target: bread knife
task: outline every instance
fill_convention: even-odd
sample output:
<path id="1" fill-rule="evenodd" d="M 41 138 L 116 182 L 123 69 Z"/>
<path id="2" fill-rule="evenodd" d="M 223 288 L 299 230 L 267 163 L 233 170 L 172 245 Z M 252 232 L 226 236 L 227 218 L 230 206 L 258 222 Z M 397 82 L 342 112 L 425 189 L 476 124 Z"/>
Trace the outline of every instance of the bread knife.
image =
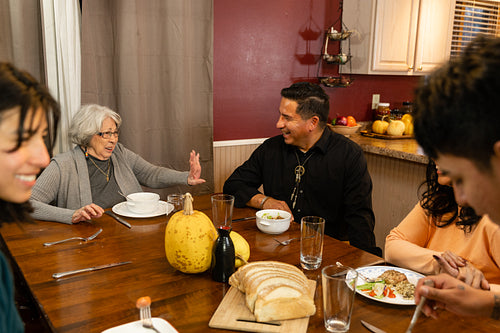
<path id="1" fill-rule="evenodd" d="M 122 224 L 129 228 L 131 228 L 131 225 L 126 221 L 120 217 L 115 214 L 114 212 L 110 211 L 105 211 L 105 215 L 106 214 L 112 217 Z"/>
<path id="2" fill-rule="evenodd" d="M 94 271 L 109 268 L 126 264 L 132 263 L 132 261 L 125 261 L 127 262 L 123 262 L 108 264 L 86 268 L 75 270 L 58 273 L 55 273 L 51 276 L 55 279 L 56 279 L 70 275 L 72 275 L 80 273 Z"/>

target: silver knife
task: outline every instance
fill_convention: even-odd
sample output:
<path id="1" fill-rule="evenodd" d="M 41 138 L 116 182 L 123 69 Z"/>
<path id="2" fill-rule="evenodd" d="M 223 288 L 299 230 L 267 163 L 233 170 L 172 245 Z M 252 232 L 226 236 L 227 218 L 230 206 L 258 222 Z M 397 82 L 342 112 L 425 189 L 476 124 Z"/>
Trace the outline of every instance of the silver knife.
<path id="1" fill-rule="evenodd" d="M 106 214 L 112 217 L 122 224 L 129 228 L 131 228 L 131 225 L 126 221 L 114 213 L 115 212 L 109 211 L 105 211 L 105 215 Z"/>
<path id="2" fill-rule="evenodd" d="M 372 325 L 363 320 L 360 320 L 363 326 L 369 330 L 370 331 L 374 333 L 387 333 L 387 332 Z"/>
<path id="3" fill-rule="evenodd" d="M 56 279 L 70 275 L 76 274 L 84 272 L 94 271 L 113 267 L 122 265 L 132 263 L 132 261 L 125 261 L 127 262 L 123 262 L 108 264 L 98 266 L 87 268 L 75 270 L 64 272 L 59 273 L 55 273 L 51 276 L 55 279 Z"/>

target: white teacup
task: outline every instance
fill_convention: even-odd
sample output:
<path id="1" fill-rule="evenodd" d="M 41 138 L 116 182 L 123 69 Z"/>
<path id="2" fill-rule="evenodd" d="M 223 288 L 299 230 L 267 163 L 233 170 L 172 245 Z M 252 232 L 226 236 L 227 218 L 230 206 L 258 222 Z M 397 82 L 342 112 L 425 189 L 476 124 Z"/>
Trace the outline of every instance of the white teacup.
<path id="1" fill-rule="evenodd" d="M 157 210 L 159 205 L 160 196 L 156 193 L 148 192 L 136 192 L 138 193 L 133 193 L 126 196 L 127 202 L 127 207 L 131 212 L 139 214 L 144 214 L 151 213 Z"/>

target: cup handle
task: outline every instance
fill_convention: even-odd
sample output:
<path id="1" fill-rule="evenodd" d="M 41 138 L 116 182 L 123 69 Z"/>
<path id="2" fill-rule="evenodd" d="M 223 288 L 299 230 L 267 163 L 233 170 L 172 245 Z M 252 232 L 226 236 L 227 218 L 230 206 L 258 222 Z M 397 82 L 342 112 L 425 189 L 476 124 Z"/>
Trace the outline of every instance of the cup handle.
<path id="1" fill-rule="evenodd" d="M 270 225 L 270 223 L 261 221 L 258 222 L 263 225 L 268 226 Z"/>

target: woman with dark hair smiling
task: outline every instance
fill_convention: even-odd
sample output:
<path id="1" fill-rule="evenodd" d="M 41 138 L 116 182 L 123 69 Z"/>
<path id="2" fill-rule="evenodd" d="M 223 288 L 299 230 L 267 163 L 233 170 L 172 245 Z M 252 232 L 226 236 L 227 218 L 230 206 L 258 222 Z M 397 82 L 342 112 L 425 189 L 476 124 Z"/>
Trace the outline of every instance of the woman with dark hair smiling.
<path id="1" fill-rule="evenodd" d="M 46 88 L 38 83 L 32 76 L 8 63 L 0 63 L 0 175 L 0 223 L 19 221 L 30 221 L 31 207 L 28 202 L 38 173 L 49 164 L 50 158 L 47 148 L 51 149 L 54 142 L 60 112 L 58 104 L 52 97 Z M 0 332 L 7 332 L 11 333 L 24 332 L 24 326 L 15 306 L 12 275 L 4 256 L 0 252 Z"/>
<path id="2" fill-rule="evenodd" d="M 450 179 L 440 173 L 434 162 L 430 160 L 427 169 L 426 181 L 420 188 L 424 189 L 420 201 L 402 222 L 390 232 L 386 239 L 385 252 L 385 257 L 387 261 L 398 266 L 411 269 L 427 275 L 445 272 L 476 288 L 500 290 L 500 226 L 492 222 L 487 216 L 481 217 L 477 216 L 471 207 L 460 207 L 455 200 L 453 190 Z"/>

